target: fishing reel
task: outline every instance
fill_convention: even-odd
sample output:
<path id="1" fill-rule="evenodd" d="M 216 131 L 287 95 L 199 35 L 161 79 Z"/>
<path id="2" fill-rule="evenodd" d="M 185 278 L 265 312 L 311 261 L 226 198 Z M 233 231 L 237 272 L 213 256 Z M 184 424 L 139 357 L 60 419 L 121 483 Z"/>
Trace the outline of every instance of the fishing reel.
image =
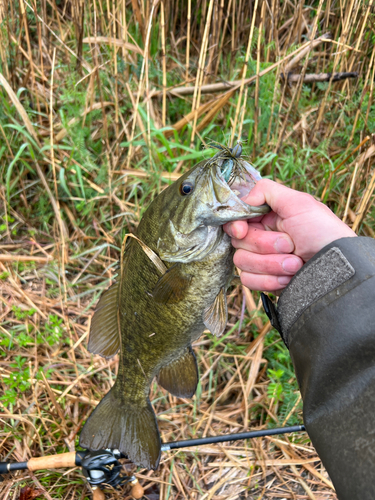
<path id="1" fill-rule="evenodd" d="M 122 473 L 122 467 L 117 458 L 121 458 L 121 454 L 116 450 L 97 450 L 99 451 L 85 452 L 77 452 L 76 457 L 76 463 L 78 462 L 80 454 L 82 453 L 83 457 L 80 464 L 84 475 L 89 483 L 92 487 L 94 492 L 94 500 L 98 500 L 104 496 L 97 491 L 97 489 L 106 485 L 116 488 L 127 483 L 132 484 L 131 494 L 136 499 L 140 499 L 143 495 L 144 491 L 134 475 L 128 476 Z"/>
<path id="2" fill-rule="evenodd" d="M 105 496 L 101 488 L 107 486 L 115 488 L 128 483 L 132 485 L 131 494 L 133 498 L 138 499 L 142 498 L 144 491 L 137 479 L 134 475 L 130 476 L 125 475 L 122 470 L 122 464 L 117 460 L 123 456 L 116 450 L 100 450 L 96 451 L 82 451 L 66 453 L 44 457 L 32 458 L 27 462 L 10 463 L 0 462 L 0 473 L 5 473 L 17 470 L 26 470 L 35 471 L 43 469 L 51 469 L 63 467 L 68 467 L 81 466 L 84 475 L 93 490 L 93 500 L 104 500 Z"/>
<path id="3" fill-rule="evenodd" d="M 117 460 L 115 453 L 108 450 L 101 450 L 97 451 L 86 453 L 82 459 L 81 464 L 82 470 L 84 475 L 91 486 L 98 486 L 105 484 L 115 488 L 118 486 L 135 479 L 134 476 L 125 476 L 121 474 L 122 465 Z"/>

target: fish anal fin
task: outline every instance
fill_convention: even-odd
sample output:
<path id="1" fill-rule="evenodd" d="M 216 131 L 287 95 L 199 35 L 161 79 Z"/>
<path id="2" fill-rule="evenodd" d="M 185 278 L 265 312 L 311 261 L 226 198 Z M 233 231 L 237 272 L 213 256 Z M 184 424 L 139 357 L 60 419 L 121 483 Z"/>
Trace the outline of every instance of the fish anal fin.
<path id="1" fill-rule="evenodd" d="M 169 268 L 165 273 L 158 281 L 153 291 L 153 298 L 157 303 L 166 304 L 178 303 L 184 298 L 191 282 L 191 276 L 184 276 L 181 272 L 181 267 L 178 263 Z"/>
<path id="2" fill-rule="evenodd" d="M 203 314 L 203 321 L 205 325 L 211 332 L 213 334 L 218 337 L 223 333 L 228 319 L 226 295 L 223 287 L 216 297 L 214 301 L 210 306 L 206 308 Z"/>
<path id="3" fill-rule="evenodd" d="M 82 447 L 93 451 L 103 449 L 117 449 L 137 465 L 141 467 L 156 469 L 159 463 L 161 450 L 161 442 L 155 415 L 149 400 L 145 401 L 145 405 L 139 408 L 121 401 L 116 396 L 112 388 L 108 394 L 104 397 L 87 421 L 82 430 L 79 443 Z"/>
<path id="4" fill-rule="evenodd" d="M 88 351 L 94 354 L 98 354 L 106 358 L 110 358 L 116 354 L 120 347 L 120 334 L 118 320 L 118 300 L 119 282 L 116 282 L 102 294 L 95 310 L 91 323 L 88 346 Z"/>
<path id="5" fill-rule="evenodd" d="M 158 375 L 157 380 L 160 385 L 174 396 L 182 398 L 191 398 L 195 393 L 198 382 L 198 370 L 196 358 L 190 346 L 182 355 L 161 369 Z"/>

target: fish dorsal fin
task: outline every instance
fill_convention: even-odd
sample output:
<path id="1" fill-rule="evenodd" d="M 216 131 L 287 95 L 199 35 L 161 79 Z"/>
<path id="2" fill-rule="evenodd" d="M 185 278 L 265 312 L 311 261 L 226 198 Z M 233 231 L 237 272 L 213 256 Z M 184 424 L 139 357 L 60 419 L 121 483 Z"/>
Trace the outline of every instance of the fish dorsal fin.
<path id="1" fill-rule="evenodd" d="M 92 319 L 88 345 L 88 351 L 94 354 L 98 354 L 106 358 L 112 357 L 116 354 L 120 347 L 120 333 L 118 319 L 118 304 L 119 282 L 116 282 L 108 289 L 103 293 L 97 305 Z"/>
<path id="2" fill-rule="evenodd" d="M 178 303 L 184 298 L 191 281 L 191 276 L 183 276 L 181 272 L 181 264 L 174 264 L 171 268 L 167 270 L 157 283 L 153 291 L 153 298 L 157 303 L 166 304 Z"/>
<path id="3" fill-rule="evenodd" d="M 211 332 L 213 334 L 218 337 L 223 333 L 228 319 L 226 295 L 223 288 L 222 288 L 212 304 L 206 308 L 203 314 L 203 321 L 205 325 Z"/>
<path id="4" fill-rule="evenodd" d="M 182 355 L 161 369 L 158 375 L 157 380 L 160 385 L 174 396 L 182 398 L 191 398 L 195 393 L 198 382 L 198 371 L 196 359 L 191 347 L 189 347 Z"/>

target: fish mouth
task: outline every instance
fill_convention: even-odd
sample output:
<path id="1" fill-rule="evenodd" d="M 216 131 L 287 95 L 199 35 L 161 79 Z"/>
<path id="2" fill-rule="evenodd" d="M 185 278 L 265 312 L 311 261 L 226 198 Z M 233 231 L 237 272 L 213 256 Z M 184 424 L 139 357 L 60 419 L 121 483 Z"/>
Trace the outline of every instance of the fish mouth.
<path id="1" fill-rule="evenodd" d="M 224 157 L 213 162 L 211 174 L 215 199 L 216 202 L 213 211 L 217 218 L 219 224 L 236 220 L 253 218 L 267 213 L 272 209 L 266 204 L 259 206 L 251 206 L 244 201 L 261 177 L 258 171 L 248 162 L 242 158 Z"/>
<path id="2" fill-rule="evenodd" d="M 205 164 L 209 167 L 216 167 L 219 176 L 230 188 L 235 195 L 240 199 L 244 199 L 255 185 L 257 181 L 261 180 L 261 177 L 258 171 L 247 161 L 241 156 L 242 152 L 242 144 L 239 142 L 232 148 L 221 145 L 213 146 L 220 150 Z"/>
<path id="3" fill-rule="evenodd" d="M 236 197 L 241 200 L 247 197 L 250 192 L 255 186 L 257 181 L 261 180 L 261 176 L 253 166 L 246 161 L 242 161 L 242 170 L 226 183 Z M 224 183 L 226 179 L 223 177 Z"/>

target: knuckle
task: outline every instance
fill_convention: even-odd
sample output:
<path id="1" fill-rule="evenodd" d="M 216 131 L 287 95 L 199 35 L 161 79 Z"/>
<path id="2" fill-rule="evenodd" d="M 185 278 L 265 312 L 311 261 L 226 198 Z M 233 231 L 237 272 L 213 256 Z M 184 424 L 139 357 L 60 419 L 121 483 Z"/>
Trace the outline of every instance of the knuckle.
<path id="1" fill-rule="evenodd" d="M 309 205 L 317 205 L 319 202 L 311 195 L 307 193 L 301 193 L 303 198 L 304 198 L 304 202 Z"/>

